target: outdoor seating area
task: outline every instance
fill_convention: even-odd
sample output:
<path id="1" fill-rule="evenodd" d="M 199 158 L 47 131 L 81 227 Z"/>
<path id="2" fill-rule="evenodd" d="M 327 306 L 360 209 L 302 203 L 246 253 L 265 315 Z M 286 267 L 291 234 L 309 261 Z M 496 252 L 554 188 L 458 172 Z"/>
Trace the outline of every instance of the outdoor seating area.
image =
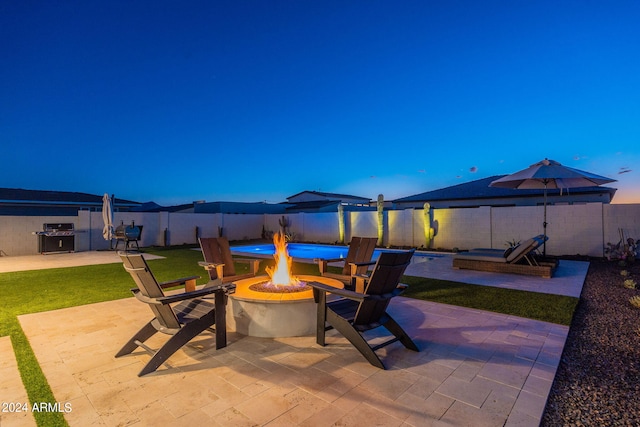
<path id="1" fill-rule="evenodd" d="M 113 357 L 117 350 L 130 339 L 131 329 L 121 325 L 142 325 L 149 321 L 150 309 L 135 298 L 125 299 L 19 316 L 19 321 L 57 400 L 70 403 L 74 410 L 63 415 L 70 425 L 84 425 L 92 423 L 118 424 L 123 422 L 198 424 L 205 422 L 230 424 L 363 425 L 373 423 L 427 425 L 436 421 L 451 425 L 538 425 L 560 358 L 568 330 L 566 326 L 398 296 L 390 299 L 386 310 L 420 351 L 407 348 L 399 341 L 374 350 L 387 370 L 374 367 L 339 330 L 326 330 L 326 346 L 319 345 L 315 336 L 270 339 L 247 336 L 228 329 L 226 347 L 218 349 L 214 334 L 205 331 L 178 348 L 166 362 L 140 380 L 137 375 L 149 362 L 150 356 L 140 348 L 123 357 Z M 584 280 L 586 267 L 572 271 L 574 264 L 561 262 L 556 277 L 550 279 L 450 269 L 450 257 L 411 264 L 404 274 L 459 274 L 465 281 L 472 273 L 500 284 L 502 275 L 516 278 L 515 283 L 535 288 L 551 282 L 571 282 L 578 292 Z M 164 334 L 156 334 L 145 344 L 159 349 L 167 340 Z M 386 339 L 377 329 L 365 333 L 374 346 Z M 14 367 L 5 381 L 21 381 Z M 95 253 L 101 260 L 110 254 L 119 262 L 115 253 Z M 2 360 L 12 360 L 11 354 L 2 353 Z"/>

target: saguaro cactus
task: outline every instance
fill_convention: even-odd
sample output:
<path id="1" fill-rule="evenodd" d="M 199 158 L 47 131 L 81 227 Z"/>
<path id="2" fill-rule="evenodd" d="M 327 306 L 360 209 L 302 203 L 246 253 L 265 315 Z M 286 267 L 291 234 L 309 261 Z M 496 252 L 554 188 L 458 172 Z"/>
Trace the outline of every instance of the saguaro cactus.
<path id="1" fill-rule="evenodd" d="M 430 204 L 428 203 L 424 203 L 423 208 L 423 213 L 425 240 L 426 242 L 425 247 L 427 248 L 429 247 L 434 236 L 434 229 L 431 225 L 431 221 Z"/>
<path id="2" fill-rule="evenodd" d="M 284 215 L 278 220 L 279 222 L 279 226 L 280 224 L 282 234 L 285 235 L 287 234 L 287 228 L 289 228 L 291 224 L 291 222 L 288 217 L 285 217 Z"/>
<path id="3" fill-rule="evenodd" d="M 377 245 L 382 247 L 384 236 L 384 210 L 383 212 L 384 204 L 384 196 L 381 194 L 379 194 L 377 200 L 377 214 L 378 236 Z"/>
<path id="4" fill-rule="evenodd" d="M 338 204 L 338 215 L 339 237 L 339 243 L 343 244 L 345 240 L 345 228 L 344 213 L 344 209 L 342 204 Z"/>

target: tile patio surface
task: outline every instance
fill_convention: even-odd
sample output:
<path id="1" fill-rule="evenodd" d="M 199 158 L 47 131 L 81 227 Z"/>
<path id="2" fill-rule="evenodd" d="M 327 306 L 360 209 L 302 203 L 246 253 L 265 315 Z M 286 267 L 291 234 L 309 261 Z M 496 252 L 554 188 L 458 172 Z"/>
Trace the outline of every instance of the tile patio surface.
<path id="1" fill-rule="evenodd" d="M 117 359 L 112 356 L 151 315 L 149 308 L 132 298 L 21 316 L 19 320 L 58 402 L 71 403 L 72 411 L 64 415 L 71 426 L 98 425 L 281 425 L 328 426 L 332 425 L 447 426 L 538 426 L 568 332 L 569 327 L 483 311 L 398 297 L 392 301 L 390 312 L 404 327 L 421 349 L 417 354 L 396 343 L 378 351 L 389 370 L 380 370 L 370 365 L 347 341 L 334 331 L 328 332 L 327 347 L 318 346 L 313 337 L 267 339 L 243 336 L 230 331 L 228 348 L 215 350 L 214 334 L 203 333 L 178 352 L 154 374 L 138 379 L 137 373 L 150 356 L 142 351 Z M 4 361 L 13 358 L 11 346 L 2 338 L 0 344 L 2 381 L 0 387 L 2 399 L 21 399 L 20 395 L 6 396 L 8 377 L 17 378 L 16 391 L 21 385 L 17 371 Z M 571 277 L 580 290 L 587 270 L 563 261 L 559 268 L 559 277 Z M 4 413 L 0 425 L 29 425 Z M 160 336 L 149 341 L 156 349 L 167 337 Z M 542 280 L 549 286 L 555 279 L 524 278 L 536 282 Z M 435 268 L 433 263 L 427 267 L 415 265 L 409 268 Z M 517 283 L 522 278 L 509 275 Z"/>

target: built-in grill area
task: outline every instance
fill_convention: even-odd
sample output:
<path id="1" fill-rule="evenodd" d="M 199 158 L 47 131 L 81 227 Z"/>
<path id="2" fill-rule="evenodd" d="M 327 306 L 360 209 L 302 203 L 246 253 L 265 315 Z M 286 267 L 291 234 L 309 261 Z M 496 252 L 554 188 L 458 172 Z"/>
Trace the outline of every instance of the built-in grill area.
<path id="1" fill-rule="evenodd" d="M 34 234 L 38 235 L 38 251 L 42 254 L 57 252 L 71 252 L 75 251 L 75 238 L 74 223 L 46 223 L 42 225 L 44 230 L 35 232 Z"/>

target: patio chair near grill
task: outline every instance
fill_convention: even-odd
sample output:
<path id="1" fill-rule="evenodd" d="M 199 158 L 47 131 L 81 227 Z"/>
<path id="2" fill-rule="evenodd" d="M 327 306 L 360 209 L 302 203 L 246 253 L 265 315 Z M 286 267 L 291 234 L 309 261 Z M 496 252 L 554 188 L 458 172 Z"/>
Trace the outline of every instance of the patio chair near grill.
<path id="1" fill-rule="evenodd" d="M 204 257 L 204 261 L 198 263 L 207 270 L 211 281 L 217 281 L 221 283 L 228 283 L 234 281 L 252 277 L 256 275 L 259 268 L 260 259 L 236 258 L 232 257 L 229 243 L 227 237 L 220 237 L 216 238 L 213 237 L 209 238 L 199 238 L 200 246 Z M 234 262 L 245 263 L 249 265 L 249 272 L 241 274 L 236 272 Z"/>
<path id="2" fill-rule="evenodd" d="M 314 288 L 314 297 L 317 303 L 317 343 L 324 347 L 326 343 L 326 331 L 334 328 L 350 341 L 371 364 L 385 370 L 385 366 L 375 351 L 399 340 L 407 348 L 414 351 L 420 350 L 403 329 L 386 311 L 391 299 L 403 293 L 407 285 L 400 284 L 400 280 L 411 260 L 414 250 L 398 252 L 383 252 L 378 259 L 371 274 L 366 280 L 364 292 L 357 292 L 344 289 L 338 289 L 316 282 L 307 283 Z M 365 338 L 364 333 L 382 326 L 393 335 L 381 343 L 373 345 Z M 327 299 L 328 294 L 334 295 Z"/>
<path id="3" fill-rule="evenodd" d="M 347 289 L 354 290 L 354 276 L 365 274 L 368 268 L 376 246 L 377 238 L 361 237 L 352 237 L 347 254 L 346 258 L 326 259 L 316 259 L 322 276 L 336 279 L 342 281 Z M 334 273 L 328 272 L 328 263 L 343 262 L 343 266 L 340 273 Z"/>
<path id="4" fill-rule="evenodd" d="M 200 276 L 195 276 L 158 283 L 148 266 L 142 254 L 125 253 L 119 252 L 124 267 L 131 275 L 138 288 L 131 289 L 136 299 L 149 305 L 155 317 L 141 328 L 121 349 L 114 357 L 120 357 L 131 353 L 140 347 L 153 355 L 137 376 L 142 376 L 155 371 L 178 350 L 201 333 L 208 330 L 216 334 L 216 350 L 227 346 L 226 328 L 226 309 L 227 295 L 234 292 L 235 285 L 231 284 L 212 286 L 189 292 L 166 295 L 163 289 L 194 283 Z M 169 340 L 158 350 L 151 349 L 143 343 L 158 332 L 170 335 Z M 205 296 L 214 296 L 213 300 L 204 300 Z"/>

